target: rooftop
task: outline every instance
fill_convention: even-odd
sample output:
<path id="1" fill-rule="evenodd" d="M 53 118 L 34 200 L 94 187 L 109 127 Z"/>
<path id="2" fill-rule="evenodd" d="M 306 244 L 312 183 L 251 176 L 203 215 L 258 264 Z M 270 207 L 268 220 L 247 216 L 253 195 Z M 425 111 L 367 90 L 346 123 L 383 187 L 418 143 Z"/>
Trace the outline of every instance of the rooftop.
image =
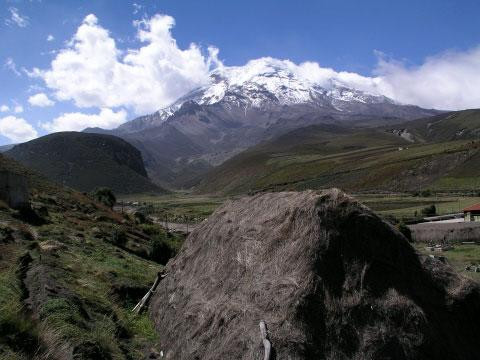
<path id="1" fill-rule="evenodd" d="M 480 203 L 478 203 L 473 205 L 472 205 L 463 209 L 463 212 L 478 211 L 480 211 Z"/>

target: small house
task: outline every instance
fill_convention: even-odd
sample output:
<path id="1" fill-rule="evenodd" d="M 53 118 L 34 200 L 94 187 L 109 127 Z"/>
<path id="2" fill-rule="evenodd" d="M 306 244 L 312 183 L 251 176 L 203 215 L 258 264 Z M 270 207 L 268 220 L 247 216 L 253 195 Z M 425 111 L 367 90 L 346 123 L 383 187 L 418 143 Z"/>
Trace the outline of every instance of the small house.
<path id="1" fill-rule="evenodd" d="M 480 203 L 469 206 L 463 209 L 464 217 L 464 221 L 467 222 L 480 222 Z"/>

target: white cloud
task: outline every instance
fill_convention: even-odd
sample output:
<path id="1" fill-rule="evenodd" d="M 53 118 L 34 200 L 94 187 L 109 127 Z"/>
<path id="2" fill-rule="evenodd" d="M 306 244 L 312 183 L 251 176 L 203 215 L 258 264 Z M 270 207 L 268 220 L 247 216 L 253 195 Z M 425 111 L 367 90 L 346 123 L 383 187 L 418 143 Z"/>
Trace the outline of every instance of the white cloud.
<path id="1" fill-rule="evenodd" d="M 88 127 L 100 127 L 106 129 L 112 129 L 117 127 L 125 122 L 127 117 L 126 111 L 122 109 L 116 112 L 113 111 L 107 108 L 102 108 L 99 114 L 95 114 L 91 115 L 77 112 L 73 113 L 65 113 L 50 122 L 44 123 L 41 126 L 46 130 L 50 132 L 69 131 L 81 131 Z"/>
<path id="2" fill-rule="evenodd" d="M 28 141 L 38 136 L 37 132 L 27 121 L 22 118 L 18 118 L 14 116 L 8 116 L 0 119 L 0 134 L 8 138 L 13 142 L 21 142 Z"/>
<path id="3" fill-rule="evenodd" d="M 376 95 L 384 95 L 400 103 L 417 105 L 426 108 L 433 108 L 445 110 L 459 110 L 469 108 L 480 108 L 480 46 L 464 52 L 450 52 L 427 58 L 420 66 L 408 67 L 400 62 L 390 59 L 377 52 L 378 57 L 378 65 L 374 72 L 375 76 L 363 76 L 354 72 L 336 71 L 334 69 L 322 67 L 317 62 L 307 62 L 296 64 L 288 60 L 281 60 L 270 58 L 265 58 L 249 61 L 245 66 L 223 68 L 228 72 L 232 82 L 240 83 L 256 74 L 268 71 L 267 67 L 276 67 L 287 68 L 303 80 L 312 82 L 328 89 L 333 85 L 339 85 L 356 89 Z"/>
<path id="4" fill-rule="evenodd" d="M 142 10 L 143 6 L 139 4 L 135 3 L 132 4 L 134 11 L 133 9 L 133 14 L 136 14 Z"/>
<path id="5" fill-rule="evenodd" d="M 398 61 L 386 59 L 380 56 L 376 72 L 382 80 L 381 86 L 383 94 L 400 102 L 414 104 L 424 107 L 451 110 L 456 110 L 480 107 L 480 46 L 464 52 L 451 51 L 427 58 L 421 66 L 408 67 Z"/>
<path id="6" fill-rule="evenodd" d="M 8 10 L 10 13 L 10 18 L 9 18 L 5 20 L 5 24 L 10 25 L 8 26 L 15 25 L 16 25 L 23 28 L 27 26 L 29 23 L 29 18 L 26 16 L 20 14 L 18 9 L 14 7 L 10 7 Z"/>
<path id="7" fill-rule="evenodd" d="M 19 105 L 16 105 L 14 108 L 14 112 L 17 113 L 22 113 L 24 110 L 23 106 Z"/>
<path id="8" fill-rule="evenodd" d="M 51 34 L 48 35 L 46 40 L 49 42 L 50 42 L 55 40 L 55 37 Z"/>
<path id="9" fill-rule="evenodd" d="M 7 112 L 9 111 L 9 107 L 6 105 L 4 104 L 0 106 L 0 112 Z"/>
<path id="10" fill-rule="evenodd" d="M 7 58 L 4 64 L 4 67 L 8 69 L 14 73 L 15 75 L 20 76 L 21 76 L 21 74 L 17 69 L 16 65 L 13 59 L 9 57 L 10 58 Z"/>
<path id="11" fill-rule="evenodd" d="M 55 92 L 55 96 L 60 100 L 73 100 L 78 107 L 106 107 L 104 108 L 125 107 L 133 108 L 137 114 L 152 112 L 169 104 L 185 93 L 208 82 L 210 66 L 218 63 L 215 50 L 210 47 L 208 56 L 204 56 L 200 48 L 192 43 L 187 49 L 180 49 L 172 37 L 171 30 L 175 23 L 172 17 L 165 15 L 156 15 L 151 18 L 135 22 L 137 37 L 143 46 L 123 52 L 117 48 L 115 41 L 106 29 L 100 26 L 95 15 L 91 14 L 85 18 L 66 48 L 60 51 L 51 64 L 50 69 L 44 70 L 34 69 L 29 75 L 43 78 L 47 86 Z"/>
<path id="12" fill-rule="evenodd" d="M 51 100 L 48 97 L 45 93 L 38 93 L 29 97 L 28 101 L 31 105 L 41 107 L 46 107 L 53 106 L 55 103 Z"/>
<path id="13" fill-rule="evenodd" d="M 149 113 L 170 104 L 186 93 L 209 82 L 209 71 L 214 67 L 227 69 L 218 59 L 218 48 L 210 47 L 206 55 L 194 42 L 186 49 L 179 48 L 171 32 L 176 20 L 167 15 L 156 15 L 151 18 L 134 22 L 140 46 L 134 49 L 121 50 L 107 29 L 101 27 L 95 14 L 89 14 L 83 21 L 72 38 L 64 48 L 59 50 L 48 69 L 41 70 L 37 68 L 26 72 L 28 76 L 42 78 L 45 84 L 59 101 L 72 100 L 77 107 L 110 108 L 130 108 L 137 114 Z M 351 72 L 339 71 L 321 66 L 315 62 L 294 63 L 288 60 L 268 59 L 272 63 L 277 62 L 287 67 L 298 76 L 326 87 L 337 84 L 388 97 L 399 102 L 418 105 L 423 107 L 453 110 L 480 106 L 480 47 L 464 52 L 451 52 L 428 58 L 420 66 L 410 67 L 393 60 L 380 57 L 373 76 L 365 76 Z M 248 71 L 258 71 L 263 62 L 253 60 L 244 67 L 239 67 L 238 78 L 248 76 Z M 12 59 L 7 59 L 6 67 L 20 75 Z"/>

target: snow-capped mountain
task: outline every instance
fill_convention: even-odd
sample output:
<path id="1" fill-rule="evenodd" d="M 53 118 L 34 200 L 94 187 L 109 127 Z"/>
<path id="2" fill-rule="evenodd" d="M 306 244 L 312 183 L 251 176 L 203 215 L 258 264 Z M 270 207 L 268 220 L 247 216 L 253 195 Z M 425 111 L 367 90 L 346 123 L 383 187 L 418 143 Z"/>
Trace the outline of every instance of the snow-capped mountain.
<path id="1" fill-rule="evenodd" d="M 427 110 L 414 106 L 399 104 L 386 97 L 367 89 L 375 90 L 375 86 L 367 86 L 355 88 L 348 82 L 327 73 L 321 76 L 296 68 L 292 62 L 266 58 L 249 61 L 245 66 L 216 68 L 211 74 L 209 82 L 185 95 L 169 106 L 149 115 L 143 116 L 129 122 L 110 132 L 125 139 L 141 150 L 151 177 L 166 186 L 190 183 L 199 174 L 212 166 L 216 166 L 235 154 L 261 142 L 301 127 L 320 124 L 332 124 L 336 126 L 355 126 L 394 123 L 437 114 L 435 110 Z M 98 128 L 89 130 L 99 132 Z"/>
<path id="2" fill-rule="evenodd" d="M 335 111 L 351 113 L 357 111 L 354 105 L 383 104 L 396 104 L 393 100 L 381 95 L 370 93 L 349 87 L 335 79 L 325 79 L 321 81 L 310 79 L 304 74 L 298 74 L 295 69 L 288 66 L 289 62 L 270 58 L 263 58 L 251 61 L 244 66 L 226 67 L 217 68 L 210 74 L 210 82 L 204 86 L 196 89 L 182 97 L 169 106 L 160 110 L 153 114 L 141 117 L 121 126 L 119 130 L 128 132 L 136 131 L 153 126 L 159 125 L 175 113 L 186 102 L 194 102 L 200 105 L 213 105 L 222 102 L 226 107 L 243 109 L 247 111 L 252 108 L 261 109 L 267 109 L 280 106 L 289 106 L 302 104 Z"/>

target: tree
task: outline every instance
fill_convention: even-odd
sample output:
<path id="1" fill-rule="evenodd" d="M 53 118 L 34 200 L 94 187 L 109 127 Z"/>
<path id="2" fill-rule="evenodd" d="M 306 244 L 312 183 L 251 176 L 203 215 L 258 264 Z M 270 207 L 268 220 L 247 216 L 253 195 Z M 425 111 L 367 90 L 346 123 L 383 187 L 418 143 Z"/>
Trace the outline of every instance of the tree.
<path id="1" fill-rule="evenodd" d="M 116 202 L 116 198 L 112 190 L 108 188 L 104 187 L 102 187 L 94 190 L 92 194 L 93 198 L 98 202 L 101 203 L 110 208 L 113 208 Z"/>
<path id="2" fill-rule="evenodd" d="M 402 221 L 403 222 L 398 223 L 397 228 L 407 239 L 410 242 L 412 242 L 412 236 L 410 228 Z"/>
<path id="3" fill-rule="evenodd" d="M 425 216 L 431 216 L 436 215 L 437 211 L 436 212 L 436 207 L 433 203 L 432 205 L 426 207 L 421 210 L 422 214 Z"/>
<path id="4" fill-rule="evenodd" d="M 150 258 L 154 261 L 159 263 L 165 266 L 169 259 L 175 255 L 175 251 L 172 247 L 166 240 L 163 236 L 158 235 L 153 238 L 151 251 L 150 254 Z"/>
<path id="5" fill-rule="evenodd" d="M 430 197 L 432 195 L 431 190 L 427 189 L 425 190 L 424 190 L 420 193 L 422 197 Z"/>

